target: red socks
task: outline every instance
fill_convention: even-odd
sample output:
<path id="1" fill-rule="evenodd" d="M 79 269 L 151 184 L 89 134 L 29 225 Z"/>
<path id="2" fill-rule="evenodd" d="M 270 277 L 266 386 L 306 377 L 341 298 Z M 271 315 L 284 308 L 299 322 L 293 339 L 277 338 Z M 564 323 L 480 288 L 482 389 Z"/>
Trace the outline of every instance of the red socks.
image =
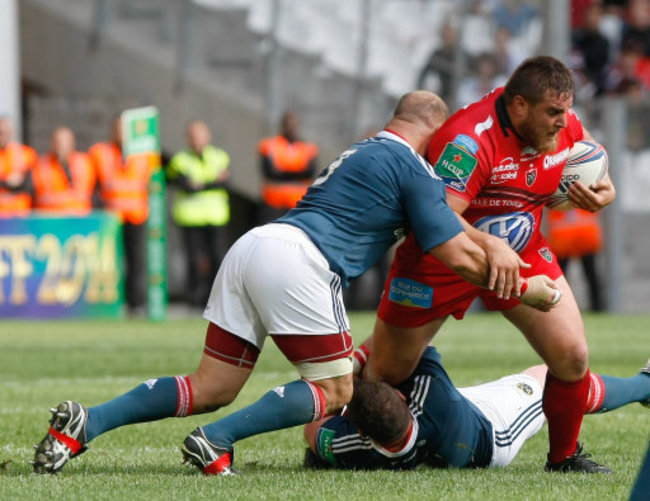
<path id="1" fill-rule="evenodd" d="M 547 373 L 546 384 L 543 397 L 543 409 L 548 421 L 549 431 L 550 449 L 548 460 L 553 463 L 557 463 L 574 454 L 577 446 L 577 441 L 586 406 L 588 399 L 591 379 L 589 369 L 581 380 L 573 382 L 562 381 Z"/>

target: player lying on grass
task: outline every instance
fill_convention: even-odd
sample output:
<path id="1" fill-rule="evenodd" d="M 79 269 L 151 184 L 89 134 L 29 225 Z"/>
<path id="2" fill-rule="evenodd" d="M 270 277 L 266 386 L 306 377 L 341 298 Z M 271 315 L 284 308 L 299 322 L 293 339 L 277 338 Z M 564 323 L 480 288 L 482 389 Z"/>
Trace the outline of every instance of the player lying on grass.
<path id="1" fill-rule="evenodd" d="M 421 464 L 437 467 L 490 467 L 507 466 L 513 460 L 525 441 L 537 433 L 545 421 L 542 409 L 542 399 L 547 369 L 545 365 L 531 367 L 519 374 L 510 375 L 489 383 L 466 388 L 455 388 L 441 362 L 441 356 L 434 347 L 429 346 L 411 376 L 395 388 L 385 383 L 355 379 L 353 397 L 344 414 L 308 424 L 305 428 L 305 437 L 309 445 L 305 459 L 305 466 L 351 469 L 409 469 Z M 585 414 L 610 411 L 636 401 L 650 407 L 650 360 L 635 377 L 619 378 L 592 373 L 589 397 L 584 408 Z M 580 456 L 580 445 L 576 454 Z"/>

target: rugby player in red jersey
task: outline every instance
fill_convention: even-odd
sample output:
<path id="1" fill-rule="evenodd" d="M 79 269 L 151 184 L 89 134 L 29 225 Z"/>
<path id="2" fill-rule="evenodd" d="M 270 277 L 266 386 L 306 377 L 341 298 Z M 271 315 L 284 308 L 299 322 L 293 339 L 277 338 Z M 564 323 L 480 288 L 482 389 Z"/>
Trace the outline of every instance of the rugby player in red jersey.
<path id="1" fill-rule="evenodd" d="M 504 86 L 452 115 L 432 138 L 428 153 L 429 160 L 446 183 L 448 204 L 464 219 L 465 230 L 490 255 L 494 240 L 487 235 L 497 236 L 532 267 L 520 270 L 521 278 L 543 274 L 555 280 L 563 297 L 557 307 L 547 312 L 538 311 L 521 303 L 518 299 L 479 288 L 465 281 L 434 257 L 421 252 L 411 234 L 398 249 L 384 291 L 373 336 L 373 354 L 363 377 L 398 384 L 410 375 L 428 344 L 450 314 L 460 320 L 474 299 L 479 296 L 489 310 L 498 310 L 519 329 L 549 367 L 542 406 L 549 422 L 550 449 L 545 469 L 551 471 L 608 472 L 607 468 L 580 454 L 577 441 L 588 396 L 591 376 L 588 367 L 588 350 L 580 311 L 569 286 L 540 229 L 543 207 L 557 187 L 570 149 L 575 142 L 590 137 L 573 111 L 574 82 L 570 70 L 559 60 L 545 55 L 524 60 Z M 609 177 L 590 187 L 574 182 L 569 191 L 569 198 L 574 205 L 590 211 L 598 211 L 615 199 L 615 189 Z"/>

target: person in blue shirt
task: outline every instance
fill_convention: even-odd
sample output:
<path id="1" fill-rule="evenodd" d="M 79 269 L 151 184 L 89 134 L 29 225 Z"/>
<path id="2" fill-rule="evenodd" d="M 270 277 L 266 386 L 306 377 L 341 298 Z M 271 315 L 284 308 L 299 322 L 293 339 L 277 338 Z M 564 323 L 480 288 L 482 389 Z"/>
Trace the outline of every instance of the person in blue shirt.
<path id="1" fill-rule="evenodd" d="M 485 384 L 467 388 L 455 388 L 443 366 L 440 355 L 433 346 L 428 346 L 412 375 L 394 389 L 386 383 L 355 379 L 353 396 L 343 414 L 305 425 L 305 437 L 309 445 L 305 458 L 305 465 L 311 467 L 334 467 L 344 469 L 410 469 L 422 464 L 442 468 L 503 467 L 509 465 L 525 442 L 539 431 L 545 421 L 541 403 L 547 366 L 539 365 Z M 635 377 L 623 378 L 594 374 L 585 413 L 605 413 L 635 401 L 650 406 L 650 361 Z"/>
<path id="2" fill-rule="evenodd" d="M 363 273 L 410 227 L 421 245 L 470 282 L 493 288 L 506 297 L 521 292 L 518 269 L 525 264 L 496 236 L 492 247 L 476 245 L 446 203 L 445 186 L 422 156 L 431 138 L 447 116 L 447 107 L 437 95 L 426 91 L 415 91 L 402 96 L 387 127 L 376 137 L 357 143 L 345 151 L 317 178 L 297 207 L 275 222 L 250 230 L 230 248 L 217 274 L 203 317 L 209 321 L 203 355 L 196 371 L 191 375 L 151 379 L 112 401 L 88 408 L 71 399 L 54 408 L 50 427 L 44 439 L 37 445 L 33 463 L 36 473 L 56 473 L 97 435 L 126 424 L 213 411 L 232 402 L 248 379 L 268 335 L 296 367 L 301 378 L 273 389 L 253 404 L 222 419 L 194 430 L 184 441 L 182 451 L 186 461 L 207 474 L 231 474 L 234 442 L 256 434 L 307 423 L 342 408 L 352 397 L 352 341 L 341 292 L 348 280 Z M 521 300 L 546 312 L 558 299 L 554 282 L 542 275 L 530 278 Z M 414 287 L 409 293 L 415 302 L 422 293 Z"/>

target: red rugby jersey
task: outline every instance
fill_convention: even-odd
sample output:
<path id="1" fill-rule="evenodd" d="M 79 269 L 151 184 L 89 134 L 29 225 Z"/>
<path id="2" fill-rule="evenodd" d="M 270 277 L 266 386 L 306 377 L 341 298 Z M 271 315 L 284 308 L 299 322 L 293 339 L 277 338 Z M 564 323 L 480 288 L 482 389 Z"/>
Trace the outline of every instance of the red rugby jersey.
<path id="1" fill-rule="evenodd" d="M 581 122 L 572 110 L 567 113 L 568 124 L 559 134 L 557 150 L 541 154 L 525 144 L 515 133 L 506 111 L 502 88 L 498 88 L 480 100 L 454 113 L 433 137 L 429 146 L 428 159 L 447 186 L 448 192 L 471 202 L 462 216 L 477 228 L 503 238 L 516 252 L 522 252 L 529 244 L 536 245 L 542 237 L 540 230 L 543 207 L 557 187 L 571 146 L 584 137 Z M 396 264 L 424 266 L 441 264 L 432 256 L 422 257 L 414 238 L 409 237 L 398 251 Z"/>
<path id="2" fill-rule="evenodd" d="M 479 101 L 460 110 L 447 120 L 431 141 L 428 154 L 429 160 L 446 183 L 448 192 L 471 202 L 463 216 L 472 224 L 480 229 L 493 233 L 507 230 L 503 225 L 507 223 L 511 225 L 531 224 L 532 236 L 539 232 L 543 208 L 549 197 L 557 188 L 570 148 L 584 136 L 581 122 L 572 110 L 567 113 L 568 125 L 559 132 L 558 145 L 555 151 L 541 154 L 525 144 L 515 133 L 506 112 L 503 88 L 498 88 Z M 515 250 L 520 251 L 530 239 L 526 238 L 525 242 L 512 236 L 510 243 Z M 490 222 L 501 225 L 501 229 L 488 227 Z M 524 219 L 517 218 L 523 213 L 528 214 Z"/>

